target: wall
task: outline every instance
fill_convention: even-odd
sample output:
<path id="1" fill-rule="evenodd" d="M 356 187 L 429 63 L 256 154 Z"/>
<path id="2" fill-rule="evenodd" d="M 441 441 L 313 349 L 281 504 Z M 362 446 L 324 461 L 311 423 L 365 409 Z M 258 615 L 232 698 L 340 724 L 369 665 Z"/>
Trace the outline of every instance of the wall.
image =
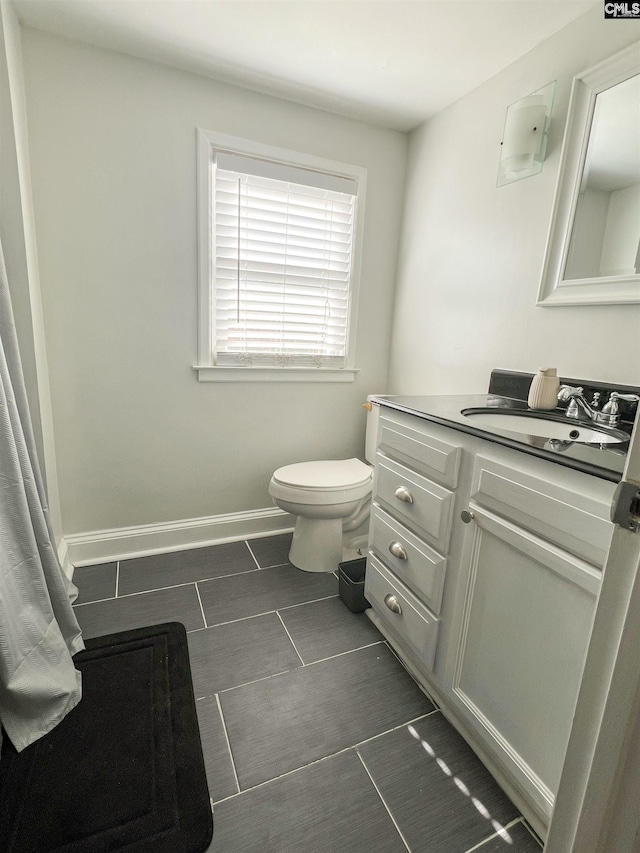
<path id="1" fill-rule="evenodd" d="M 560 152 L 573 76 L 640 38 L 640 23 L 633 21 L 605 21 L 599 5 L 558 32 L 477 89 L 412 133 L 410 138 L 406 198 L 397 285 L 389 385 L 391 393 L 477 393 L 487 388 L 490 369 L 497 367 L 533 372 L 540 366 L 558 366 L 561 375 L 640 385 L 640 305 L 591 307 L 535 307 L 558 171 Z M 558 83 L 546 161 L 541 174 L 498 189 L 495 185 L 506 106 L 555 79 Z"/>
<path id="2" fill-rule="evenodd" d="M 267 486 L 273 470 L 280 465 L 311 458 L 345 457 L 362 453 L 364 433 L 363 401 L 368 393 L 386 390 L 393 292 L 406 154 L 406 136 L 219 83 L 203 77 L 25 29 L 23 43 L 35 209 L 65 535 L 271 507 Z M 354 384 L 199 384 L 191 367 L 196 361 L 197 297 L 195 130 L 197 126 L 364 166 L 368 171 L 357 359 L 360 374 Z"/>

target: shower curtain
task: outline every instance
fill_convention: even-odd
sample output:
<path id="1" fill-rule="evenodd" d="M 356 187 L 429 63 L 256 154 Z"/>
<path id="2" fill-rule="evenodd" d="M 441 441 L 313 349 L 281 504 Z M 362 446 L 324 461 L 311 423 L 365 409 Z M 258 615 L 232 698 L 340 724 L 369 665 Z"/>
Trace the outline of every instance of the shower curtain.
<path id="1" fill-rule="evenodd" d="M 2 249 L 0 244 L 0 725 L 0 746 L 3 728 L 18 752 L 48 732 L 78 703 L 81 697 L 81 680 L 71 656 L 84 648 L 80 629 L 71 606 L 77 592 L 60 567 L 49 523 L 45 494 L 36 455 Z"/>

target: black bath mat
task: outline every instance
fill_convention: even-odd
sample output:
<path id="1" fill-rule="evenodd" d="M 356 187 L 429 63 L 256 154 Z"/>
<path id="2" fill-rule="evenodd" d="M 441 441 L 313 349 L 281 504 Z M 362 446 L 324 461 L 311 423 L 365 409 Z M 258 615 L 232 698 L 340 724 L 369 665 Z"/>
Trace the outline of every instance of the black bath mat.
<path id="1" fill-rule="evenodd" d="M 76 667 L 83 673 L 83 698 L 76 708 L 51 732 L 18 754 L 5 736 L 0 763 L 0 850 L 4 853 L 156 853 L 203 853 L 212 838 L 212 818 L 190 672 L 185 626 L 176 622 L 87 640 L 87 649 L 75 656 Z"/>

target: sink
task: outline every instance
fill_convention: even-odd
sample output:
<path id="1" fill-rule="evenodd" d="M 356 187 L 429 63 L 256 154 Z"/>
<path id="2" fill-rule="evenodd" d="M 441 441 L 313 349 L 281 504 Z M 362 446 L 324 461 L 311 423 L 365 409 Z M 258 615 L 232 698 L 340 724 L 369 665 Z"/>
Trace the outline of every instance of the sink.
<path id="1" fill-rule="evenodd" d="M 629 435 L 623 431 L 577 421 L 572 422 L 556 417 L 546 417 L 541 413 L 515 412 L 509 409 L 464 409 L 460 412 L 479 428 L 495 428 L 526 435 L 586 444 L 621 444 L 629 441 Z"/>

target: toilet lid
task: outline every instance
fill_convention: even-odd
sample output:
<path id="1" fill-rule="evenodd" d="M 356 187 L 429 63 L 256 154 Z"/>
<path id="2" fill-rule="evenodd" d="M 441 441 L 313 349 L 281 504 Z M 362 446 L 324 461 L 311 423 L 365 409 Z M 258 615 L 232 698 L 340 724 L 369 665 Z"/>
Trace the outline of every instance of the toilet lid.
<path id="1" fill-rule="evenodd" d="M 370 480 L 372 476 L 372 468 L 356 458 L 344 460 L 329 460 L 305 462 L 288 465 L 277 469 L 272 477 L 275 481 L 285 485 L 309 489 L 340 489 L 352 487 L 363 484 Z"/>

